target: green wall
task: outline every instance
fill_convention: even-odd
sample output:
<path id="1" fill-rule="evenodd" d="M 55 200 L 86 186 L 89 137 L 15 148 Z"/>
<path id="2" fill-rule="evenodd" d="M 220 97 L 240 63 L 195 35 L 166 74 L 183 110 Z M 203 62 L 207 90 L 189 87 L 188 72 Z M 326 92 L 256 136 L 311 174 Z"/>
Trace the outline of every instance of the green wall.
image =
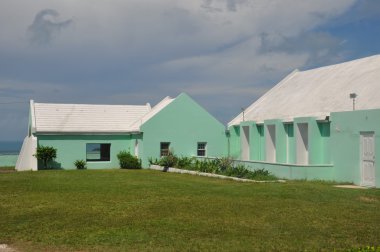
<path id="1" fill-rule="evenodd" d="M 241 160 L 241 149 L 240 134 L 243 126 L 250 126 L 250 160 L 243 163 L 252 169 L 259 169 L 264 168 L 272 172 L 278 177 L 292 179 L 325 179 L 332 180 L 334 168 L 331 161 L 330 146 L 330 123 L 318 121 L 314 118 L 310 117 L 302 117 L 300 118 L 295 118 L 293 122 L 283 122 L 277 119 L 271 120 L 265 120 L 263 124 L 257 124 L 251 121 L 246 121 L 237 126 L 233 126 L 229 128 L 230 132 L 230 156 L 236 160 Z M 297 123 L 308 123 L 309 159 L 309 165 L 300 165 L 296 164 L 296 137 Z M 266 139 L 267 131 L 266 129 L 268 125 L 274 125 L 276 133 L 276 163 L 266 162 Z"/>
<path id="2" fill-rule="evenodd" d="M 138 136 L 134 135 L 38 135 L 38 146 L 51 146 L 57 149 L 57 157 L 54 163 L 54 168 L 69 169 L 75 169 L 74 161 L 82 159 L 82 160 L 86 160 L 86 143 L 110 143 L 111 145 L 110 161 L 97 161 L 87 162 L 87 167 L 90 169 L 119 168 L 117 156 L 118 153 L 123 150 L 130 151 L 133 155 L 135 140 Z M 41 168 L 40 163 L 38 168 Z"/>
<path id="3" fill-rule="evenodd" d="M 374 132 L 375 136 L 375 164 L 376 187 L 380 187 L 380 166 L 376 159 L 380 159 L 380 109 L 375 110 L 367 110 L 332 113 L 330 117 L 331 123 L 331 157 L 333 160 L 335 167 L 335 171 L 334 176 L 336 180 L 353 182 L 356 184 L 361 184 L 360 151 L 360 132 Z"/>
<path id="4" fill-rule="evenodd" d="M 139 146 L 139 153 L 142 159 L 144 168 L 148 166 L 148 158 L 159 158 L 160 154 L 160 142 L 170 142 L 170 149 L 178 156 L 197 156 L 197 142 L 207 142 L 207 156 L 218 157 L 227 155 L 227 139 L 225 136 L 225 127 L 198 104 L 187 95 L 182 92 L 177 98 L 164 108 L 157 114 L 141 126 L 141 130 L 143 134 L 142 145 Z"/>
<path id="5" fill-rule="evenodd" d="M 331 113 L 330 121 L 319 121 L 314 118 L 310 117 L 295 118 L 293 123 L 284 123 L 279 120 L 266 120 L 263 125 L 252 122 L 243 122 L 238 126 L 230 127 L 230 148 L 231 157 L 237 160 L 240 160 L 240 131 L 242 126 L 250 126 L 250 161 L 240 161 L 252 169 L 257 169 L 264 168 L 270 171 L 279 177 L 294 179 L 320 179 L 333 180 L 343 182 L 352 182 L 359 185 L 361 182 L 360 132 L 374 132 L 375 136 L 375 156 L 380 158 L 380 109 L 375 110 L 368 110 L 341 112 Z M 298 123 L 308 123 L 308 141 L 309 165 L 296 165 L 296 132 Z M 264 128 L 268 125 L 276 125 L 276 163 L 271 163 L 265 162 L 265 139 L 267 132 Z M 375 173 L 376 187 L 380 187 L 380 166 L 375 160 Z"/>
<path id="6" fill-rule="evenodd" d="M 260 169 L 264 169 L 270 172 L 279 178 L 288 179 L 297 179 L 320 180 L 334 180 L 333 177 L 334 173 L 334 169 L 333 165 L 302 165 L 279 163 L 270 163 L 259 161 L 242 161 L 238 160 L 234 162 L 236 163 L 245 165 L 248 169 L 253 170 Z"/>
<path id="7" fill-rule="evenodd" d="M 228 150 L 230 157 L 234 158 L 235 159 L 239 159 L 240 157 L 240 152 L 241 148 L 240 143 L 240 126 L 233 126 L 229 128 L 229 135 L 228 139 L 229 143 L 228 145 L 229 150 Z"/>
<path id="8" fill-rule="evenodd" d="M 18 158 L 18 154 L 0 154 L 0 167 L 14 167 L 16 164 Z"/>

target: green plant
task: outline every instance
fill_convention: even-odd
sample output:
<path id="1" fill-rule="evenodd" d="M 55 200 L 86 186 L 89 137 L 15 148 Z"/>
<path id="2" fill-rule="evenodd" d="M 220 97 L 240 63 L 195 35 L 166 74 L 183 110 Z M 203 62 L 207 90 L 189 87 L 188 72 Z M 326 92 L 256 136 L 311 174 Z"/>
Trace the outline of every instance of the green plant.
<path id="1" fill-rule="evenodd" d="M 154 159 L 151 157 L 148 158 L 149 165 L 159 165 L 160 161 L 160 160 L 156 158 Z"/>
<path id="2" fill-rule="evenodd" d="M 56 158 L 57 154 L 57 149 L 54 148 L 50 146 L 42 146 L 42 145 L 37 147 L 36 152 L 34 155 L 37 159 L 42 161 L 44 168 L 47 169 L 48 167 L 49 162 Z"/>
<path id="3" fill-rule="evenodd" d="M 176 155 L 175 156 L 173 152 L 169 152 L 167 156 L 165 156 L 161 157 L 159 164 L 162 166 L 164 166 L 166 168 L 170 167 L 174 167 L 177 163 L 178 159 Z"/>
<path id="4" fill-rule="evenodd" d="M 120 168 L 125 169 L 141 169 L 141 160 L 126 151 L 120 151 L 117 155 L 117 157 L 119 161 Z"/>
<path id="5" fill-rule="evenodd" d="M 177 159 L 177 164 L 178 168 L 183 168 L 190 167 L 192 166 L 195 159 L 194 157 L 181 157 Z"/>
<path id="6" fill-rule="evenodd" d="M 229 168 L 233 165 L 233 160 L 229 157 L 221 157 L 223 158 L 218 158 L 215 160 L 218 164 L 220 169 L 222 172 Z"/>
<path id="7" fill-rule="evenodd" d="M 77 169 L 86 169 L 87 167 L 86 161 L 84 160 L 77 160 L 74 162 L 74 166 L 75 165 Z"/>

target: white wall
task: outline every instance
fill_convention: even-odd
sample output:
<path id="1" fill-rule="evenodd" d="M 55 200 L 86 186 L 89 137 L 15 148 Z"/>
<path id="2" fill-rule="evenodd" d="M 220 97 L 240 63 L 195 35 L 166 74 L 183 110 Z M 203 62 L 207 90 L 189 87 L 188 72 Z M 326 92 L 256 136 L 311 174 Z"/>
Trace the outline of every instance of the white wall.
<path id="1" fill-rule="evenodd" d="M 249 142 L 250 137 L 249 126 L 242 126 L 241 141 L 241 160 L 245 160 L 244 161 L 250 160 L 250 140 Z"/>
<path id="2" fill-rule="evenodd" d="M 276 130 L 275 125 L 266 125 L 266 148 L 266 161 L 269 162 L 276 162 Z"/>
<path id="3" fill-rule="evenodd" d="M 36 171 L 38 170 L 37 165 L 37 160 L 33 155 L 35 154 L 37 146 L 37 138 L 33 136 L 26 136 L 24 140 L 16 165 L 15 169 L 18 171 L 22 171 L 31 170 Z"/>
<path id="4" fill-rule="evenodd" d="M 308 150 L 309 146 L 308 135 L 308 124 L 306 123 L 297 123 L 296 132 L 296 158 L 297 164 L 308 164 L 309 162 L 309 155 Z"/>

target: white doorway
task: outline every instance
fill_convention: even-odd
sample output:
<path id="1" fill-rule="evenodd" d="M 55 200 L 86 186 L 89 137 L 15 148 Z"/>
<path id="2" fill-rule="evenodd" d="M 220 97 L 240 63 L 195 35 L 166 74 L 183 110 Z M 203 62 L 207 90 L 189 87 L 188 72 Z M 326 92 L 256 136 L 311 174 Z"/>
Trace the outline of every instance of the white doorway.
<path id="1" fill-rule="evenodd" d="M 297 164 L 307 165 L 309 162 L 309 154 L 308 150 L 309 146 L 308 141 L 308 124 L 306 123 L 297 123 L 296 143 L 296 147 L 297 151 L 296 152 L 296 156 Z"/>
<path id="2" fill-rule="evenodd" d="M 138 139 L 135 139 L 134 154 L 137 158 L 139 155 L 139 146 Z"/>
<path id="3" fill-rule="evenodd" d="M 276 130 L 275 125 L 267 125 L 266 140 L 266 161 L 269 162 L 276 162 Z"/>
<path id="4" fill-rule="evenodd" d="M 250 140 L 249 142 L 250 137 L 249 126 L 242 126 L 241 143 L 241 159 L 245 161 L 248 161 L 250 157 Z"/>
<path id="5" fill-rule="evenodd" d="M 361 158 L 361 184 L 362 186 L 371 187 L 375 187 L 375 149 L 374 132 L 361 132 L 360 135 L 360 142 L 361 146 L 360 150 Z"/>

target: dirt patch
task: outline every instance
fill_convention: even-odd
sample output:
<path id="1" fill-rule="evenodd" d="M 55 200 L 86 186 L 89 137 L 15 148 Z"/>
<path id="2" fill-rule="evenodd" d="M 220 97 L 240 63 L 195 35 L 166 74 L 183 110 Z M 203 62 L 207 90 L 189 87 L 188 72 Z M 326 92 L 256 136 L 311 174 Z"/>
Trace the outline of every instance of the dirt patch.
<path id="1" fill-rule="evenodd" d="M 6 244 L 0 244 L 0 252 L 17 252 L 17 250 L 13 248 Z"/>
<path id="2" fill-rule="evenodd" d="M 364 196 L 360 196 L 359 199 L 359 201 L 363 202 L 370 203 L 378 202 L 378 199 L 371 197 Z"/>

